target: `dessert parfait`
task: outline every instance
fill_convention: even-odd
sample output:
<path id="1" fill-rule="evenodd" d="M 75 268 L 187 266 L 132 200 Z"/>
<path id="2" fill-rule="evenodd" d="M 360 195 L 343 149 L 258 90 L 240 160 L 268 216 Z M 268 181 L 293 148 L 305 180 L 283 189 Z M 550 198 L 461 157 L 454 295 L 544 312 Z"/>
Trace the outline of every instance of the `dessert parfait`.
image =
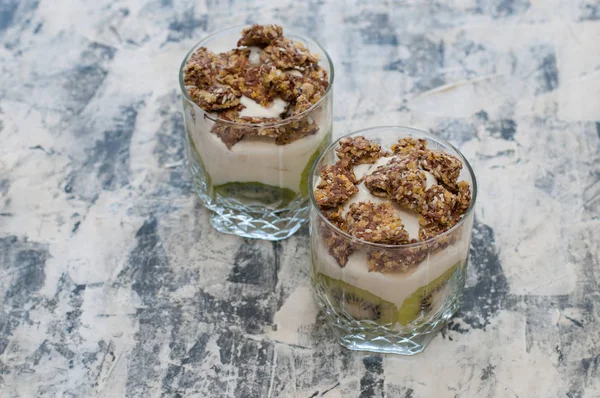
<path id="1" fill-rule="evenodd" d="M 203 202 L 213 212 L 211 223 L 220 231 L 250 237 L 274 240 L 283 239 L 294 233 L 308 217 L 308 179 L 312 165 L 331 140 L 331 87 L 333 80 L 333 67 L 326 52 L 314 41 L 300 36 L 284 34 L 283 28 L 276 25 L 253 25 L 228 29 L 208 37 L 191 50 L 182 64 L 180 79 L 183 95 L 188 156 L 194 187 Z"/>
<path id="2" fill-rule="evenodd" d="M 475 197 L 475 180 L 467 161 L 450 144 L 433 135 L 413 129 L 397 127 L 385 127 L 365 130 L 342 138 L 327 151 L 314 167 L 311 183 L 314 208 L 311 217 L 312 230 L 311 243 L 313 282 L 316 298 L 344 346 L 354 349 L 409 354 L 420 352 L 439 328 L 457 311 L 463 287 L 472 226 L 472 210 Z"/>

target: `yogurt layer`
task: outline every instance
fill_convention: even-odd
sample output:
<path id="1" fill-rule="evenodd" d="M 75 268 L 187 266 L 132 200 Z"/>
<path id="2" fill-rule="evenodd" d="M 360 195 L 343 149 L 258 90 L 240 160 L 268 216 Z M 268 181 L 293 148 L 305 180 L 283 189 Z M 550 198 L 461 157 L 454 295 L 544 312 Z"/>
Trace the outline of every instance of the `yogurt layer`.
<path id="1" fill-rule="evenodd" d="M 450 268 L 461 261 L 465 261 L 470 241 L 469 236 L 463 236 L 461 239 L 446 248 L 427 257 L 411 272 L 405 273 L 391 273 L 369 272 L 367 262 L 367 253 L 365 249 L 360 249 L 351 254 L 345 267 L 341 268 L 335 259 L 329 254 L 327 245 L 322 241 L 315 244 L 313 258 L 317 271 L 335 279 L 341 280 L 354 286 L 369 292 L 400 307 L 405 300 L 421 287 L 426 286 Z"/>
<path id="2" fill-rule="evenodd" d="M 253 46 L 248 48 L 250 51 L 249 59 L 249 63 L 252 65 L 256 65 L 260 64 L 260 55 L 262 51 L 259 47 L 255 47 Z"/>
<path id="3" fill-rule="evenodd" d="M 316 120 L 319 126 L 319 130 L 316 134 L 308 136 L 285 145 L 276 145 L 273 138 L 267 137 L 247 137 L 228 149 L 218 136 L 210 132 L 213 123 L 210 119 L 205 119 L 203 113 L 190 107 L 190 112 L 195 112 L 195 118 L 188 118 L 187 130 L 203 162 L 207 172 L 215 186 L 233 182 L 257 182 L 268 185 L 289 189 L 295 192 L 300 192 L 300 188 L 302 173 L 312 156 L 318 149 L 330 130 L 329 123 Z"/>
<path id="4" fill-rule="evenodd" d="M 287 109 L 288 103 L 278 97 L 273 100 L 272 104 L 268 107 L 264 107 L 259 104 L 246 96 L 242 96 L 240 100 L 241 104 L 246 107 L 240 112 L 240 117 L 253 117 L 272 118 L 276 118 Z"/>

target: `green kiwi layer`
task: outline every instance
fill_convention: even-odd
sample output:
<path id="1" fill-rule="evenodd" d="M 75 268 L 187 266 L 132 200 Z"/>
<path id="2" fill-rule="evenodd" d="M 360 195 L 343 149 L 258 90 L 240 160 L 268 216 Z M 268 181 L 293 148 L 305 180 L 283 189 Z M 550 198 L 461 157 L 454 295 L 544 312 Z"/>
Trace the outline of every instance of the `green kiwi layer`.
<path id="1" fill-rule="evenodd" d="M 213 187 L 214 195 L 237 200 L 241 202 L 250 204 L 259 202 L 262 204 L 274 206 L 278 208 L 282 208 L 290 204 L 298 195 L 298 193 L 286 188 L 282 188 L 256 182 L 232 182 Z"/>
<path id="2" fill-rule="evenodd" d="M 460 266 L 460 261 L 437 278 L 425 286 L 419 288 L 413 294 L 406 298 L 400 307 L 375 295 L 368 291 L 356 287 L 340 280 L 334 279 L 321 273 L 315 275 L 316 281 L 325 287 L 325 292 L 336 309 L 345 311 L 355 319 L 360 320 L 370 320 L 382 325 L 398 324 L 406 325 L 418 319 L 430 306 L 433 294 L 440 290 Z"/>
<path id="3" fill-rule="evenodd" d="M 309 186 L 308 182 L 310 173 L 312 169 L 314 163 L 320 155 L 329 145 L 331 141 L 331 134 L 332 136 L 331 129 L 325 136 L 319 145 L 319 146 L 311 156 L 304 169 L 301 174 L 300 189 L 301 196 L 305 198 L 308 197 Z"/>

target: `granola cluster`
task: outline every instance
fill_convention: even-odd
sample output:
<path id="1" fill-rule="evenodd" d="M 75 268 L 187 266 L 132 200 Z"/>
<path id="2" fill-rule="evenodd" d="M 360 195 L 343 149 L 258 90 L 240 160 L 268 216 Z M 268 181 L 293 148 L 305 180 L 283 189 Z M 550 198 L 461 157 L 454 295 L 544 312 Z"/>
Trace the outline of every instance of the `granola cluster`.
<path id="1" fill-rule="evenodd" d="M 367 255 L 367 263 L 370 272 L 406 272 L 418 265 L 427 255 L 428 250 L 420 246 L 415 247 L 410 247 L 391 250 L 384 249 L 378 250 L 370 250 Z"/>
<path id="2" fill-rule="evenodd" d="M 242 36 L 237 44 L 238 47 L 243 46 L 254 46 L 263 47 L 267 46 L 276 39 L 283 38 L 283 29 L 277 25 L 254 25 L 243 30 Z"/>
<path id="3" fill-rule="evenodd" d="M 381 156 L 381 146 L 378 144 L 361 136 L 356 137 L 348 137 L 342 138 L 339 142 L 339 146 L 336 150 L 338 158 L 349 161 L 349 163 L 353 165 L 365 163 L 375 163 Z"/>
<path id="4" fill-rule="evenodd" d="M 468 209 L 470 202 L 470 190 L 469 185 L 466 181 L 457 182 L 462 166 L 460 160 L 453 156 L 444 152 L 428 150 L 426 140 L 410 138 L 403 138 L 396 144 L 392 146 L 392 151 L 398 155 L 365 177 L 364 183 L 373 195 L 390 199 L 405 209 L 410 210 L 424 219 L 422 225 L 437 224 L 438 234 L 448 229 L 455 224 Z M 438 184 L 427 187 L 427 178 L 424 171 L 430 172 L 437 180 Z"/>
<path id="5" fill-rule="evenodd" d="M 360 202 L 351 204 L 346 217 L 346 230 L 352 235 L 360 239 L 374 243 L 389 244 L 401 244 L 409 242 L 408 235 L 401 220 L 396 213 L 391 203 L 387 202 L 379 204 L 375 204 L 371 202 Z"/>
<path id="6" fill-rule="evenodd" d="M 321 180 L 314 193 L 317 204 L 323 209 L 334 208 L 344 203 L 353 195 L 359 191 L 356 185 L 356 178 L 352 170 L 347 163 L 339 162 L 333 165 L 325 166 L 321 171 Z"/>
<path id="7" fill-rule="evenodd" d="M 184 81 L 190 98 L 204 110 L 215 113 L 225 123 L 217 121 L 211 130 L 230 148 L 245 137 L 261 135 L 274 138 L 277 145 L 284 145 L 317 132 L 319 128 L 310 116 L 293 118 L 311 107 L 322 98 L 328 87 L 328 74 L 318 63 L 318 57 L 310 52 L 302 43 L 285 38 L 281 27 L 276 25 L 254 25 L 243 30 L 236 48 L 218 55 L 203 47 L 199 48 L 189 59 L 184 68 Z M 269 107 L 278 96 L 288 103 L 286 110 L 276 118 L 241 117 L 240 112 L 245 108 L 240 99 L 246 97 L 265 107 Z M 289 119 L 289 123 L 276 127 L 262 128 L 261 125 Z M 252 52 L 248 47 L 259 47 L 262 51 L 257 59 L 252 58 Z"/>
<path id="8" fill-rule="evenodd" d="M 460 160 L 453 156 L 440 151 L 427 151 L 420 159 L 420 166 L 425 170 L 429 172 L 445 185 L 454 191 L 457 189 L 456 185 L 462 166 Z"/>
<path id="9" fill-rule="evenodd" d="M 418 213 L 425 205 L 426 175 L 416 167 L 414 160 L 393 158 L 388 164 L 379 167 L 372 173 L 365 177 L 365 186 L 370 190 L 373 195 L 394 200 L 403 206 Z"/>
<path id="10" fill-rule="evenodd" d="M 191 99 L 205 109 L 216 110 L 222 110 L 234 107 L 240 104 L 240 100 L 236 95 L 234 90 L 230 86 L 222 85 L 214 85 L 204 89 L 199 89 L 196 87 L 191 87 L 189 90 L 189 94 Z"/>
<path id="11" fill-rule="evenodd" d="M 426 148 L 427 144 L 427 141 L 423 139 L 417 139 L 410 137 L 406 137 L 399 140 L 398 143 L 392 145 L 391 148 L 392 152 L 396 154 L 414 154 L 416 153 L 420 155 Z"/>
<path id="12" fill-rule="evenodd" d="M 335 258 L 341 268 L 344 268 L 348 261 L 349 257 L 355 250 L 352 244 L 338 232 L 330 228 L 324 223 L 321 224 L 322 237 L 328 248 L 328 251 L 331 256 Z"/>
<path id="13" fill-rule="evenodd" d="M 315 191 L 315 198 L 325 217 L 338 228 L 361 241 L 390 245 L 402 245 L 427 241 L 420 245 L 394 248 L 368 249 L 367 262 L 370 271 L 383 272 L 406 272 L 420 263 L 428 255 L 447 246 L 459 237 L 461 231 L 429 241 L 447 231 L 458 223 L 470 206 L 471 192 L 469 184 L 465 181 L 458 181 L 462 164 L 458 158 L 444 152 L 428 150 L 426 140 L 408 137 L 400 140 L 391 147 L 391 152 L 384 152 L 380 145 L 363 137 L 342 138 L 336 151 L 339 159 L 335 164 L 322 167 L 321 180 Z M 330 253 L 342 267 L 346 265 L 349 256 L 356 248 L 349 239 L 343 237 L 326 223 L 322 223 L 320 230 Z M 420 218 L 419 239 L 410 239 L 396 207 L 412 212 Z M 373 170 L 359 181 L 353 171 L 353 166 L 364 163 L 376 163 L 380 157 L 388 157 L 389 161 Z M 383 204 L 380 200 L 348 202 L 353 195 L 359 191 L 361 184 L 375 197 L 387 199 Z M 426 170 L 437 179 L 437 184 L 428 184 Z"/>

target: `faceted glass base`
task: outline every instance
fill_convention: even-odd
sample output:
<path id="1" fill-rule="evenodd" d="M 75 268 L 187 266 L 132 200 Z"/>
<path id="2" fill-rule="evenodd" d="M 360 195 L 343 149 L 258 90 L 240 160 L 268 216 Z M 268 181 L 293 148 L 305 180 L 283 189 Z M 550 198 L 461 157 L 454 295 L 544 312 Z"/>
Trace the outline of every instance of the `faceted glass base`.
<path id="1" fill-rule="evenodd" d="M 306 218 L 308 213 L 308 203 L 293 210 L 274 211 L 266 208 L 261 212 L 252 212 L 241 209 L 235 209 L 209 205 L 206 206 L 212 211 L 210 221 L 212 226 L 217 230 L 223 233 L 233 234 L 244 237 L 261 239 L 274 241 L 286 239 L 293 235 L 306 222 Z"/>
<path id="2" fill-rule="evenodd" d="M 340 344 L 345 347 L 352 350 L 405 355 L 414 355 L 423 351 L 431 341 L 438 331 L 446 325 L 448 321 L 458 310 L 460 306 L 460 297 L 455 296 L 452 300 L 446 302 L 444 306 L 432 317 L 426 322 L 416 325 L 411 325 L 404 327 L 390 327 L 390 325 L 380 325 L 375 322 L 366 320 L 356 320 L 346 314 L 335 310 L 325 293 L 316 288 L 314 292 L 315 299 L 324 312 L 328 324 L 333 330 Z"/>

